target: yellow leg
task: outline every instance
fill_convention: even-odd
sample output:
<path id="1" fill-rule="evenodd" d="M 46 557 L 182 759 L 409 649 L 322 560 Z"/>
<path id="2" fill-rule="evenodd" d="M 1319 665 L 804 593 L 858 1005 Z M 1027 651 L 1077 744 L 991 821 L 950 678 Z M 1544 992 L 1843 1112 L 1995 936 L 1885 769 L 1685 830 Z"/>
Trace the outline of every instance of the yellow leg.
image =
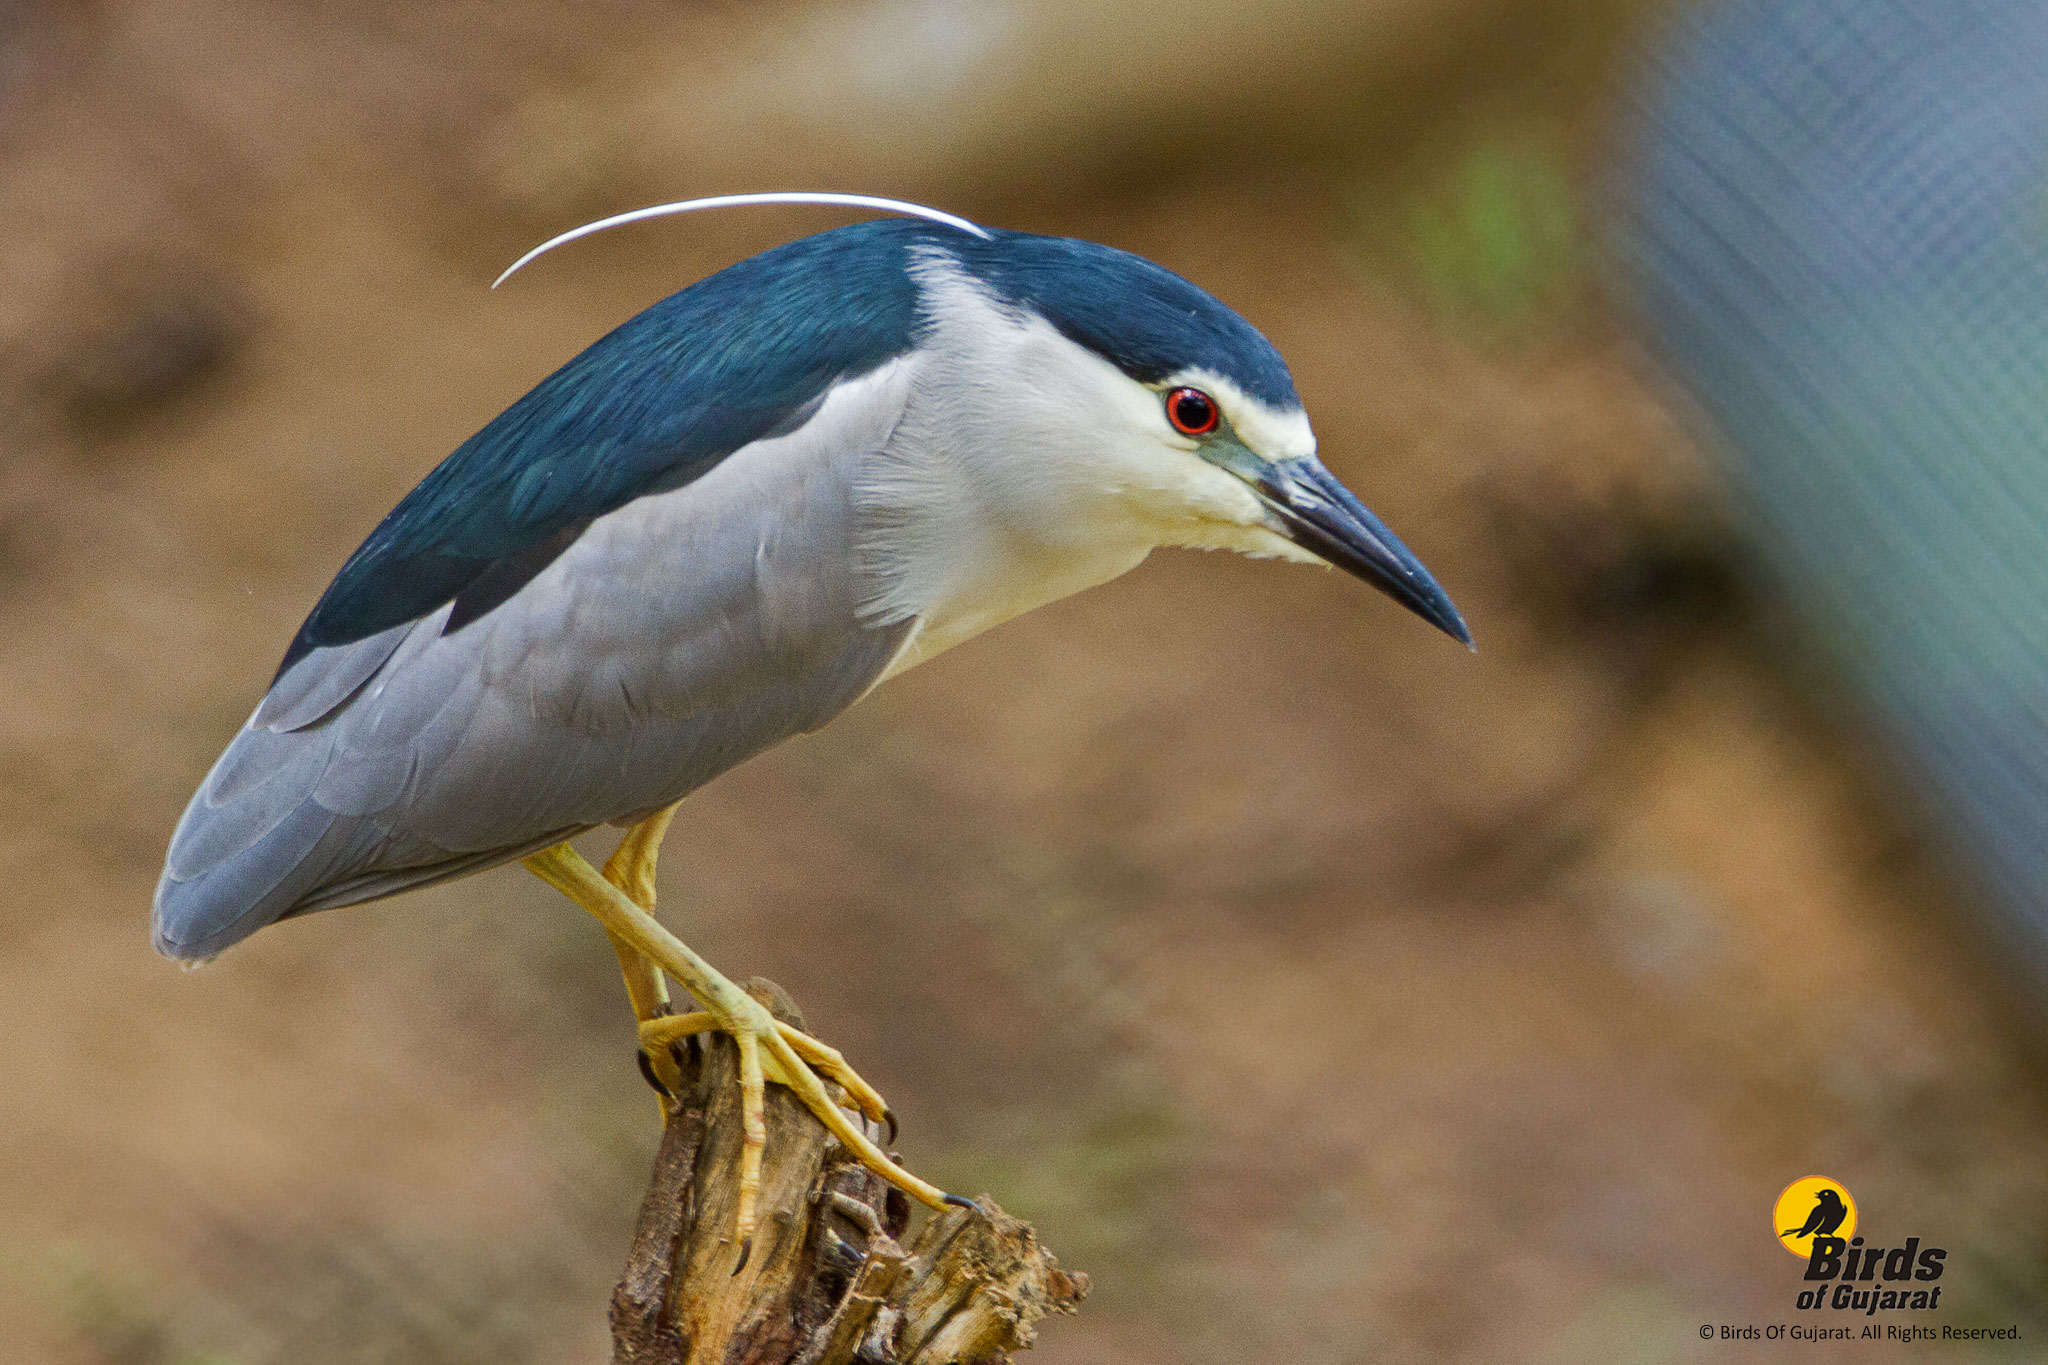
<path id="1" fill-rule="evenodd" d="M 755 1229 L 759 1154 L 753 1135 L 766 1132 L 759 1085 L 771 1064 L 780 1082 L 791 1088 L 826 1128 L 870 1170 L 932 1207 L 967 1201 L 951 1196 L 897 1166 L 831 1099 L 819 1078 L 767 1009 L 684 944 L 565 843 L 526 857 L 527 868 L 591 913 L 615 939 L 624 942 L 676 979 L 702 1005 L 711 1022 L 740 1042 L 743 1101 L 748 1136 L 743 1152 L 736 1235 L 745 1250 Z M 807 1049 L 824 1064 L 828 1049 L 813 1040 Z"/>
<path id="2" fill-rule="evenodd" d="M 684 1016 L 673 1015 L 665 982 L 658 966 L 623 939 L 610 935 L 640 1026 L 640 1044 L 672 1094 L 677 1083 L 668 1047 L 683 1038 L 718 1027 L 710 1015 L 702 1011 Z M 651 915 L 655 907 L 655 869 L 660 846 L 682 802 L 673 803 L 630 828 L 602 869 L 605 878 Z M 778 1027 L 797 1054 L 845 1089 L 868 1118 L 887 1124 L 892 1143 L 896 1127 L 895 1117 L 877 1092 L 850 1067 L 841 1053 L 793 1027 L 779 1022 Z M 769 1060 L 765 1079 L 788 1085 Z"/>
<path id="3" fill-rule="evenodd" d="M 655 867 L 660 844 L 681 803 L 674 803 L 630 828 L 602 869 L 605 879 L 627 895 L 641 909 L 651 914 L 655 905 Z M 671 1014 L 667 987 L 659 967 L 630 944 L 613 933 L 611 939 L 637 1020 L 642 1023 Z M 663 1094 L 662 1113 L 666 1119 L 681 1083 L 680 1073 L 668 1049 L 648 1050 L 643 1047 L 643 1068 Z"/>

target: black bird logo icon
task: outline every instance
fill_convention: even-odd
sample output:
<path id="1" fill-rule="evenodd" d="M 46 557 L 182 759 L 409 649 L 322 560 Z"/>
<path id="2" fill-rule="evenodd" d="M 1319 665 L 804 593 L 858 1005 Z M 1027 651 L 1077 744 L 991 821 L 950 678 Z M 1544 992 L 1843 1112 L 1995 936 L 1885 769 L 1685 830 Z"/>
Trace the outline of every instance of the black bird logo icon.
<path id="1" fill-rule="evenodd" d="M 1783 1237 L 1831 1236 L 1841 1225 L 1850 1210 L 1834 1189 L 1822 1188 L 1817 1193 L 1816 1205 L 1799 1228 L 1784 1230 Z"/>

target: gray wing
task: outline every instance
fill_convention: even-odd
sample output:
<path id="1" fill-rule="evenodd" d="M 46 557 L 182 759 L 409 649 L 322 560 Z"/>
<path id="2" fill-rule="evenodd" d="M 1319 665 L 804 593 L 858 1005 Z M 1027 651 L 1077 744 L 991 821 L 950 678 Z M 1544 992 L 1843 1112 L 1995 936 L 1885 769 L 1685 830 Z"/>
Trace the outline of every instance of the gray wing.
<path id="1" fill-rule="evenodd" d="M 660 808 L 784 738 L 822 726 L 874 685 L 913 626 L 862 622 L 852 488 L 861 459 L 885 445 L 904 409 L 913 361 L 901 360 L 834 388 L 801 428 L 745 447 L 684 488 L 641 498 L 598 519 L 565 551 L 500 607 L 448 634 L 450 607 L 351 644 L 314 650 L 286 670 L 202 784 L 176 829 L 155 904 L 156 946 L 179 959 L 204 959 L 285 916 L 367 900 L 500 864 L 605 822 L 623 822 Z"/>

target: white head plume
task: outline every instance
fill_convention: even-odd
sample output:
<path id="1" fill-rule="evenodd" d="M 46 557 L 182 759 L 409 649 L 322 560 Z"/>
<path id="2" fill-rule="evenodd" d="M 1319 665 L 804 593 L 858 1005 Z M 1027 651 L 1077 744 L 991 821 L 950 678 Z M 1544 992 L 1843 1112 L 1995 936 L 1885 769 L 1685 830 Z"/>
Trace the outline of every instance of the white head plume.
<path id="1" fill-rule="evenodd" d="M 814 204 L 866 208 L 924 218 L 988 240 L 989 232 L 968 220 L 940 210 L 910 202 L 865 195 L 831 192 L 788 191 L 721 195 L 647 207 L 608 217 L 564 232 L 525 253 L 493 282 L 493 289 L 533 259 L 558 246 L 605 229 L 657 217 L 715 208 L 770 204 Z"/>

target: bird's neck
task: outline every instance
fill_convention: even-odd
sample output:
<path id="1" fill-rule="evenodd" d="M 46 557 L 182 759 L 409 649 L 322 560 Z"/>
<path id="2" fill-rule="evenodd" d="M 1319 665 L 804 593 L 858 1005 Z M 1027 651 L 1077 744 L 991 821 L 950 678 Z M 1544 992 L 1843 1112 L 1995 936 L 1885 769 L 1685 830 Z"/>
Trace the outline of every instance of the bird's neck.
<path id="1" fill-rule="evenodd" d="M 1138 565 L 1159 541 L 1145 527 L 1126 517 L 1091 515 L 1085 499 L 1076 499 L 1041 478 L 1028 487 L 978 474 L 971 466 L 918 443 L 913 433 L 861 472 L 859 563 L 865 581 L 864 614 L 878 622 L 917 621 L 916 632 L 888 674 L 899 673 L 1018 615 L 1118 577 Z"/>

